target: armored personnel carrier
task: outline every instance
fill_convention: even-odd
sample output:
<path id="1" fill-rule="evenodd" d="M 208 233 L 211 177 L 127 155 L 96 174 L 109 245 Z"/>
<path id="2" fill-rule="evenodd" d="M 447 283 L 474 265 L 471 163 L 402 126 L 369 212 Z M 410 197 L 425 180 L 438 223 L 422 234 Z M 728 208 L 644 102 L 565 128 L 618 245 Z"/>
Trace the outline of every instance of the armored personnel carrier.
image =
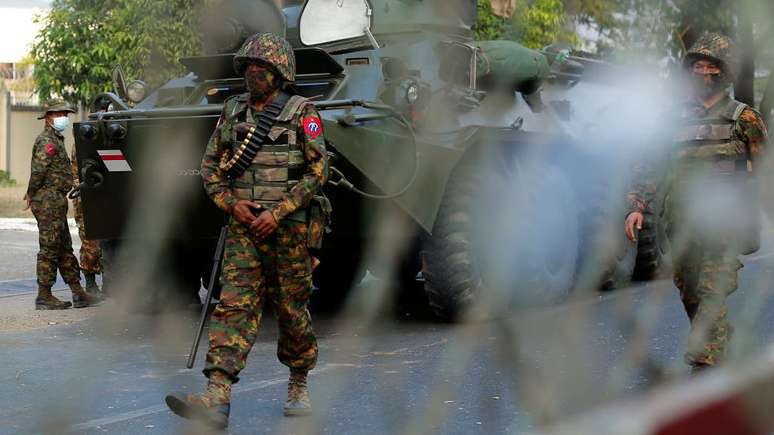
<path id="1" fill-rule="evenodd" d="M 142 82 L 117 83 L 115 92 L 97 96 L 89 119 L 75 125 L 77 158 L 83 181 L 82 194 L 87 237 L 119 243 L 133 241 L 154 255 L 145 266 L 176 277 L 178 287 L 196 290 L 209 272 L 215 240 L 225 218 L 205 196 L 199 174 L 200 158 L 226 98 L 244 92 L 244 83 L 232 67 L 233 54 L 247 36 L 262 30 L 285 35 L 294 45 L 298 71 L 295 91 L 313 100 L 322 116 L 334 168 L 325 191 L 334 206 L 331 229 L 318 256 L 322 262 L 314 274 L 318 297 L 328 301 L 340 300 L 366 273 L 410 284 L 422 278 L 429 305 L 442 318 L 454 318 L 482 297 L 499 306 L 550 302 L 567 296 L 573 287 L 590 288 L 630 279 L 637 250 L 624 243 L 622 227 L 622 183 L 613 183 L 601 168 L 616 165 L 606 153 L 580 146 L 567 127 L 577 109 L 567 96 L 587 82 L 603 81 L 604 64 L 555 47 L 538 52 L 511 41 L 474 41 L 471 29 L 476 17 L 475 0 L 314 0 L 285 2 L 236 0 L 220 2 L 203 26 L 207 54 L 180 60 L 190 72 L 145 95 Z M 658 265 L 660 249 L 651 250 L 640 254 L 641 268 L 651 270 Z M 128 262 L 144 261 L 144 250 L 135 250 Z"/>

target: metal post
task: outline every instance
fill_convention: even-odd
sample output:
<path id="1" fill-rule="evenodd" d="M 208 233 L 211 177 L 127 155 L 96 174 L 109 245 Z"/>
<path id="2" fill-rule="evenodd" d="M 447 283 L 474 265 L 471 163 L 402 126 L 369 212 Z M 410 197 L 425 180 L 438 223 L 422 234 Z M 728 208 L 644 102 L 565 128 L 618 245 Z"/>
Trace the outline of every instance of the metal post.
<path id="1" fill-rule="evenodd" d="M 6 139 L 6 164 L 5 170 L 10 176 L 11 168 L 11 98 L 10 91 L 5 91 L 5 109 L 6 117 L 5 122 L 6 126 L 5 131 Z"/>

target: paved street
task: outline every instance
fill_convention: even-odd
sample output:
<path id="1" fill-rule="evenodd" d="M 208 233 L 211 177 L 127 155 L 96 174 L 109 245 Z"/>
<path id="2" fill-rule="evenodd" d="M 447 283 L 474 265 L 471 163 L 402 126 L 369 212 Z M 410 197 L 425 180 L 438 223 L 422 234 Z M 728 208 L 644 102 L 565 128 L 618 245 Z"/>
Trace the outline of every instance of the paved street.
<path id="1" fill-rule="evenodd" d="M 513 314 L 501 319 L 461 326 L 426 322 L 420 310 L 368 320 L 360 316 L 317 317 L 321 360 L 310 381 L 315 409 L 314 417 L 289 419 L 281 415 L 287 371 L 275 358 L 276 329 L 273 318 L 267 317 L 247 367 L 235 389 L 230 432 L 234 434 L 269 433 L 307 434 L 424 433 L 521 433 L 535 428 L 540 422 L 558 419 L 642 390 L 657 382 L 673 382 L 686 375 L 680 359 L 688 325 L 672 284 L 661 281 L 562 306 Z M 197 391 L 205 384 L 201 374 L 203 347 L 195 370 L 183 369 L 197 315 L 191 312 L 154 316 L 127 314 L 111 303 L 83 314 L 83 319 L 0 333 L 0 434 L 147 434 L 204 433 L 168 412 L 162 400 L 168 390 Z M 746 358 L 774 337 L 774 300 L 768 287 L 774 265 L 770 242 L 760 254 L 746 261 L 739 292 L 731 297 L 731 314 L 736 325 L 735 358 Z M 0 281 L 34 277 L 34 232 L 0 231 L 0 241 L 16 248 L 0 250 L 4 269 Z M 31 305 L 33 294 L 10 294 L 0 299 L 0 317 L 9 315 L 9 307 Z M 358 291 L 375 291 L 381 283 L 371 280 Z"/>

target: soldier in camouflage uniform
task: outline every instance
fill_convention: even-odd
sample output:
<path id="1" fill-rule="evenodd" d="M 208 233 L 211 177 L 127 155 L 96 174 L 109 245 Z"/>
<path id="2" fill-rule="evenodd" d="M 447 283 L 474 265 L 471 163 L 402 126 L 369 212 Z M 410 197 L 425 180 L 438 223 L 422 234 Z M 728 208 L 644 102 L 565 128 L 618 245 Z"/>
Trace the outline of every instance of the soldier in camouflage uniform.
<path id="1" fill-rule="evenodd" d="M 759 208 L 754 175 L 767 143 L 767 131 L 760 114 L 750 107 L 730 98 L 728 90 L 734 79 L 735 47 L 729 38 L 716 34 L 704 34 L 687 53 L 684 63 L 692 82 L 692 93 L 695 98 L 682 108 L 674 142 L 661 167 L 643 166 L 629 197 L 630 213 L 626 220 L 626 233 L 630 240 L 636 241 L 636 230 L 641 229 L 645 212 L 650 211 L 658 192 L 664 187 L 664 213 L 675 265 L 674 278 L 691 325 L 685 361 L 696 371 L 722 362 L 732 329 L 727 318 L 726 297 L 737 289 L 737 274 L 742 265 L 737 257 L 755 251 L 759 242 L 758 214 Z"/>
<path id="2" fill-rule="evenodd" d="M 87 294 L 80 284 L 80 275 L 78 263 L 74 255 L 67 219 L 68 204 L 66 195 L 73 187 L 71 164 L 66 151 L 62 133 L 69 124 L 68 114 L 75 112 L 66 102 L 54 100 L 46 103 L 44 114 L 37 119 L 45 119 L 44 131 L 37 137 L 33 149 L 31 165 L 31 174 L 26 194 L 24 199 L 36 218 L 39 230 L 39 238 L 40 250 L 37 257 L 37 278 L 39 289 L 35 304 L 37 309 L 65 309 L 73 306 L 80 308 L 99 304 L 101 299 Z M 56 280 L 57 268 L 72 291 L 73 303 L 61 301 L 52 295 L 51 288 Z"/>
<path id="3" fill-rule="evenodd" d="M 278 359 L 290 369 L 287 401 L 284 407 L 285 415 L 306 415 L 311 411 L 306 374 L 316 365 L 317 345 L 308 308 L 312 287 L 312 260 L 308 248 L 310 241 L 318 237 L 321 229 L 319 222 L 310 221 L 310 205 L 328 178 L 328 164 L 321 120 L 314 108 L 305 98 L 285 93 L 284 87 L 295 80 L 295 57 L 290 43 L 273 34 L 261 33 L 248 39 L 234 58 L 235 69 L 244 76 L 248 93 L 227 100 L 217 127 L 208 144 L 201 166 L 204 187 L 215 204 L 231 216 L 222 265 L 222 290 L 220 302 L 212 314 L 209 330 L 209 348 L 204 373 L 209 379 L 206 393 L 189 395 L 174 393 L 167 396 L 167 403 L 174 412 L 184 417 L 200 419 L 215 427 L 225 427 L 228 423 L 231 385 L 236 382 L 256 338 L 265 301 L 272 305 L 279 323 Z M 254 156 L 244 159 L 245 145 L 256 126 L 268 133 Z M 261 118 L 266 113 L 272 114 L 269 122 Z"/>
<path id="4" fill-rule="evenodd" d="M 95 294 L 100 294 L 101 291 L 96 282 L 96 274 L 102 274 L 102 252 L 98 241 L 87 239 L 85 233 L 84 219 L 80 196 L 72 199 L 74 212 L 74 216 L 78 229 L 79 237 L 81 241 L 80 256 L 80 266 L 85 278 L 85 289 L 88 293 Z M 74 185 L 80 184 L 77 163 L 75 146 L 73 146 L 71 160 Z"/>

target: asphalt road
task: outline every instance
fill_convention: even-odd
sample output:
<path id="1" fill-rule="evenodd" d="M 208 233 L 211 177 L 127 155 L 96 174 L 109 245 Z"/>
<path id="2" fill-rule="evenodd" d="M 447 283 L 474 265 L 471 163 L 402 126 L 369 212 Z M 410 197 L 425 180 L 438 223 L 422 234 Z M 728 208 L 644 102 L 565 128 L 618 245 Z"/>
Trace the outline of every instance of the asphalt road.
<path id="1" fill-rule="evenodd" d="M 657 382 L 673 382 L 687 375 L 680 359 L 688 325 L 676 293 L 669 282 L 660 281 L 552 308 L 511 313 L 498 320 L 487 320 L 464 325 L 442 324 L 426 321 L 421 309 L 402 311 L 397 315 L 317 317 L 316 322 L 321 356 L 310 382 L 315 413 L 312 417 L 288 419 L 281 414 L 287 371 L 275 358 L 276 329 L 273 318 L 267 317 L 240 383 L 235 386 L 230 430 L 232 434 L 273 433 L 304 434 L 425 433 L 519 433 L 646 389 Z M 171 414 L 162 401 L 167 390 L 199 391 L 203 385 L 201 348 L 196 370 L 183 369 L 197 315 L 190 312 L 153 316 L 124 313 L 111 303 L 83 321 L 22 332 L 0 332 L 0 434 L 151 434 L 206 433 Z M 774 338 L 774 301 L 770 289 L 774 259 L 769 242 L 758 256 L 746 260 L 739 291 L 730 298 L 731 316 L 737 328 L 732 355 L 736 360 L 750 357 Z M 358 289 L 366 296 L 380 288 L 380 282 L 374 280 Z M 16 235 L 15 244 L 27 243 L 30 236 Z M 25 252 L 7 257 L 28 260 Z M 7 232 L 0 232 L 5 244 Z"/>

